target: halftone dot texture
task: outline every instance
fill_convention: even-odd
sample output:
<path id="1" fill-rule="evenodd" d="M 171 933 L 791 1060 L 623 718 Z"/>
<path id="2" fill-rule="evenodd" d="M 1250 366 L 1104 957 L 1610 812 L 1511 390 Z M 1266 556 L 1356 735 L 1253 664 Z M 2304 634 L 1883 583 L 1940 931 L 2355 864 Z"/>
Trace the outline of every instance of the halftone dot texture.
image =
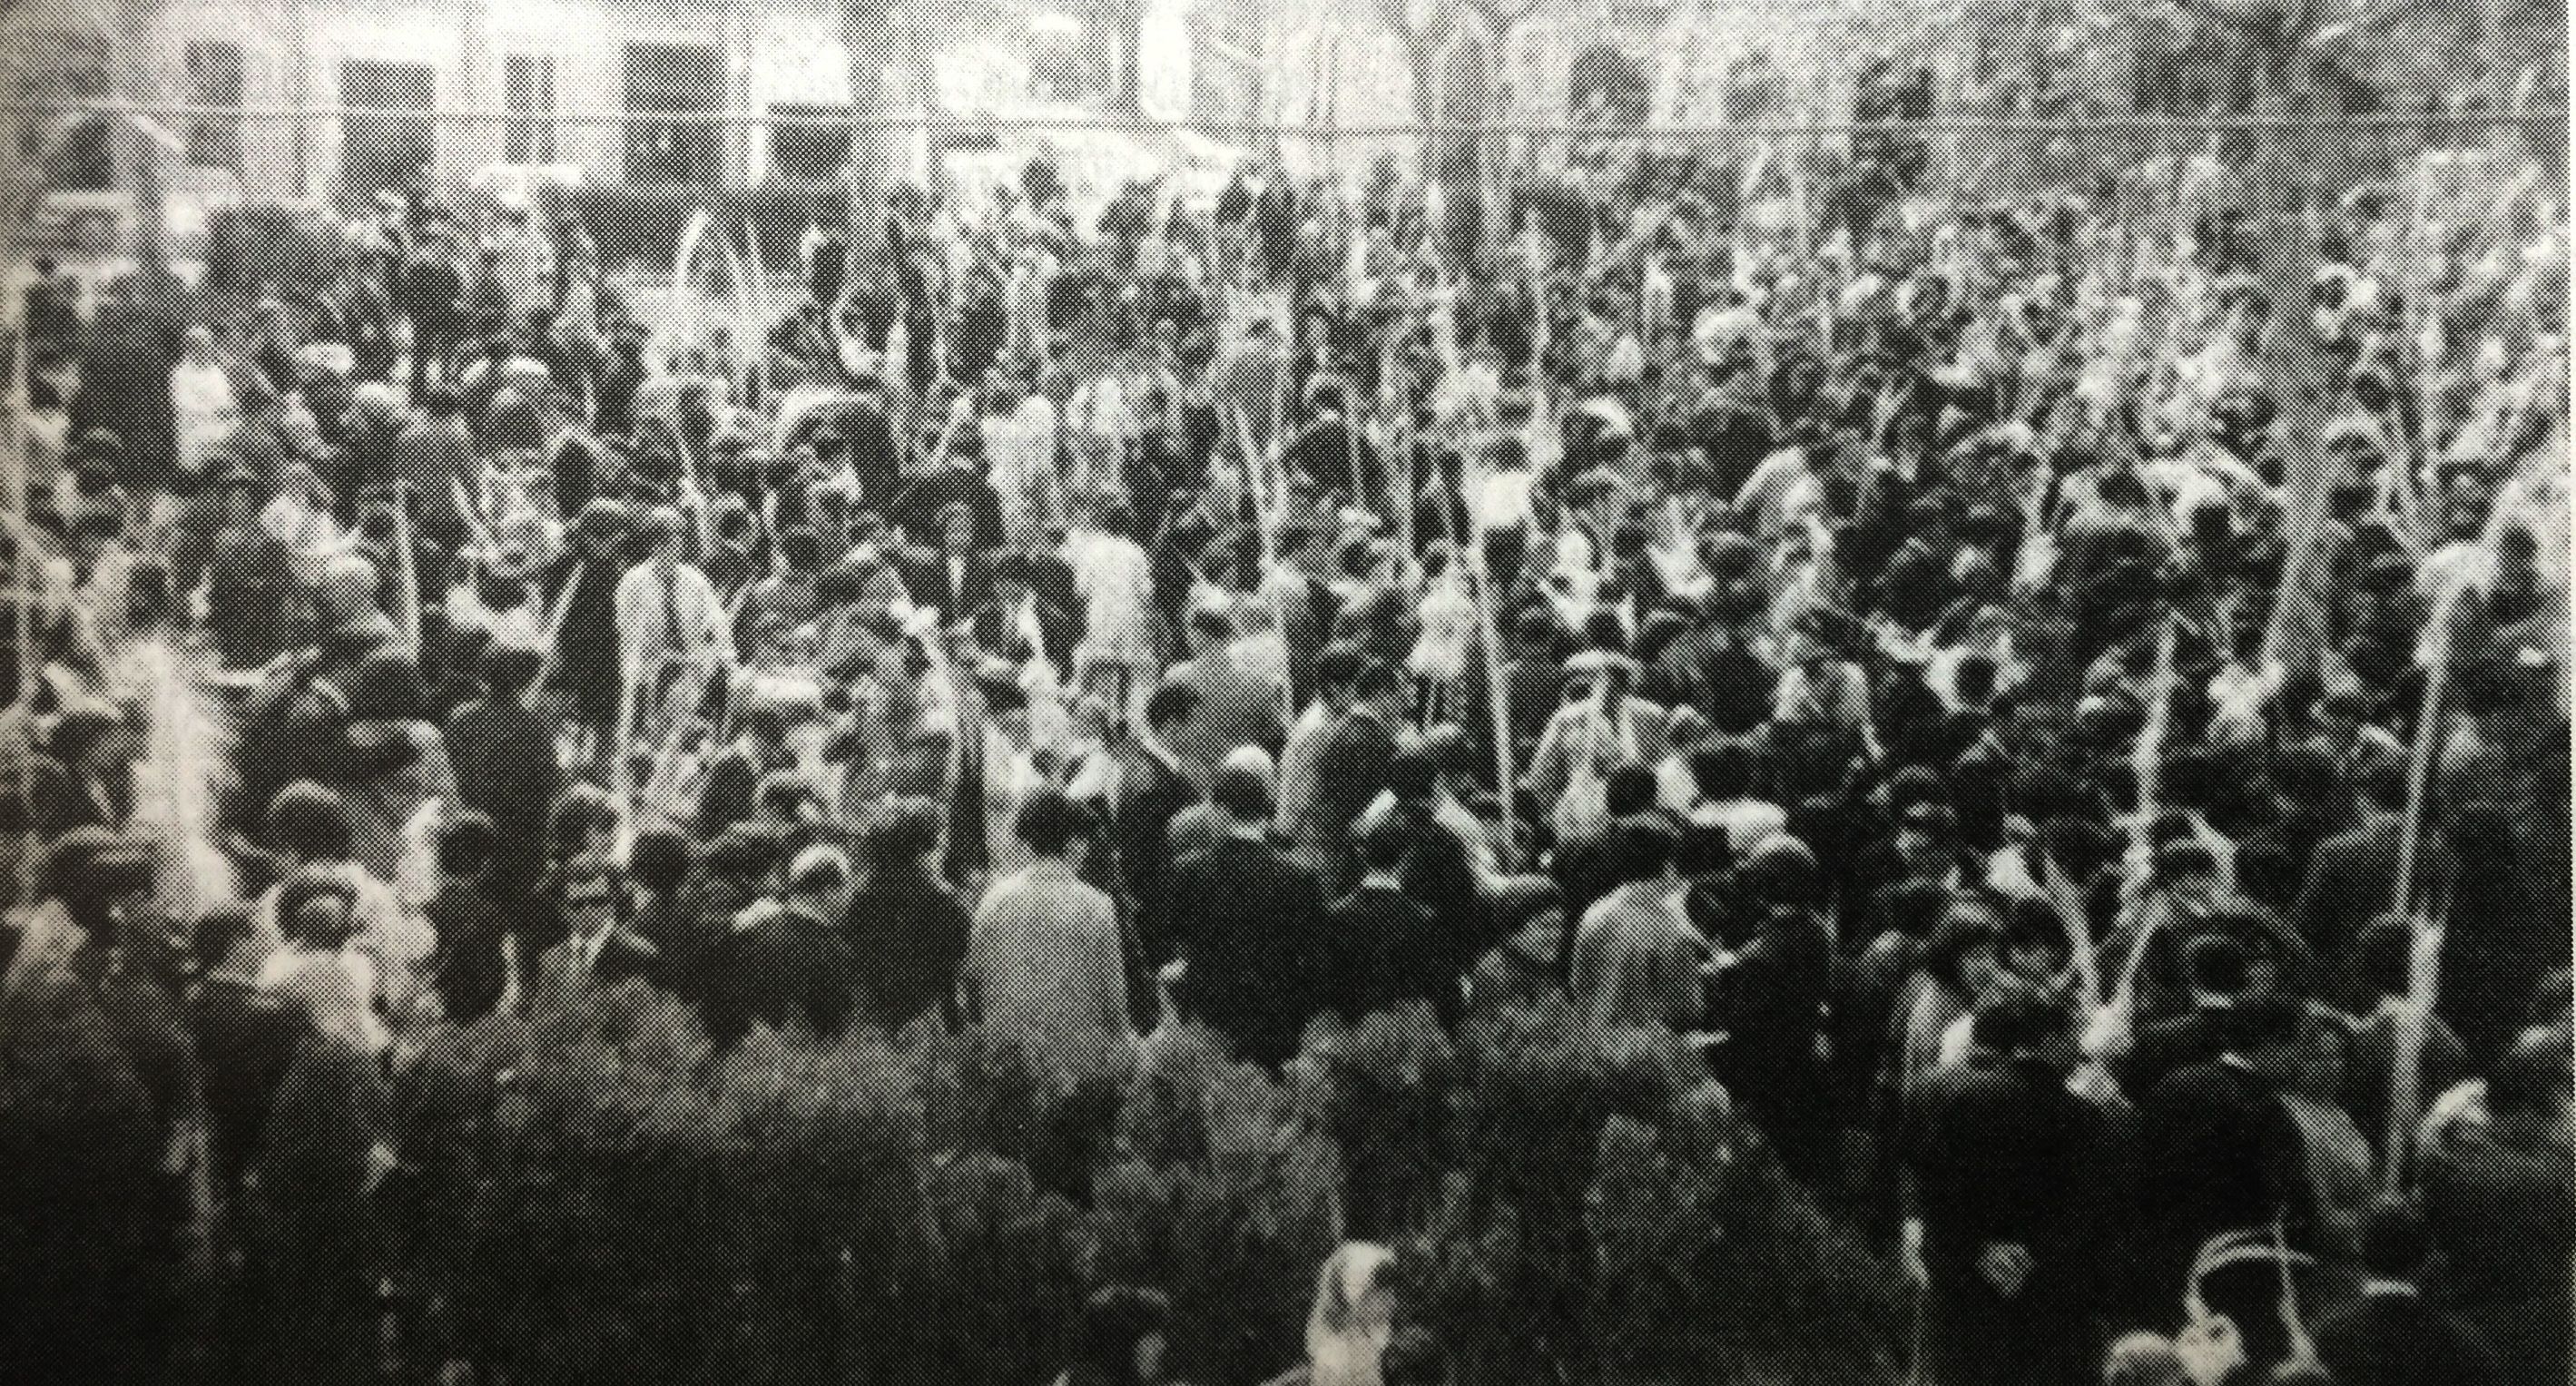
<path id="1" fill-rule="evenodd" d="M 0 1 L 0 354 L 10 369 L 0 791 L 13 921 L 0 935 L 0 1382 L 973 1383 L 1131 1381 L 1095 1295 L 1122 1285 L 1169 1296 L 1164 1381 L 1367 1386 L 1388 1296 L 1460 1383 L 2094 1381 L 2113 1331 L 2181 1324 L 2174 1205 L 2229 1209 L 2223 1177 L 2302 1179 L 2300 1313 L 2343 1308 L 2393 1115 L 2430 1114 L 2423 1165 L 2399 1170 L 2510 1381 L 2565 1377 L 2564 1150 L 2499 1139 L 2466 1076 L 2530 1088 L 2532 988 L 2566 962 L 2566 15 L 2548 3 L 1467 3 L 948 5 Z M 2097 1008 L 2129 1018 L 2109 1120 L 2047 1083 L 1964 1136 L 1906 1104 L 1974 1007 L 1904 961 L 1960 931 L 1902 882 L 1913 795 L 1981 853 L 2031 838 L 2021 893 L 2095 916 Z M 2330 1005 L 2282 1099 L 2197 1145 L 2132 1123 L 2156 1076 L 2216 1055 L 2184 965 L 2113 925 L 2151 911 L 2251 939 L 2253 970 Z M 1974 1206 L 2039 1257 L 2026 1320 L 1936 1244 L 1932 1297 L 1904 1280 L 1899 1183 L 1979 1161 L 2011 1195 Z M 2112 543 L 2032 458 L 2122 461 L 2159 436 L 2230 450 Z M 1995 655 L 2025 721 L 1959 703 L 1955 661 L 1922 678 L 1878 617 Z M 1757 930 L 1783 824 L 1821 856 L 1832 927 Z M 1710 888 L 1682 909 L 1598 905 L 1633 857 L 1669 849 Z M 1665 841 L 1651 801 L 1727 765 L 1740 749 L 1747 792 Z M 2272 1357 L 2279 1270 L 2207 1286 Z M 527 706 L 486 698 L 487 643 L 535 649 Z M 2205 843 L 2239 898 L 2213 911 L 2174 883 Z M 1338 899 L 1400 837 L 1394 900 Z M 1024 810 L 1042 780 L 1078 804 L 1069 824 Z M 1821 670 L 1857 651 L 1872 677 L 1847 699 Z M 1854 583 L 1804 567 L 1826 547 L 1874 570 Z M 816 535 L 819 574 L 777 554 L 788 532 Z M 1602 683 L 1653 706 L 1579 716 Z M 1967 606 L 1976 549 L 2007 596 Z M 1870 469 L 1912 427 L 1940 447 Z M 2013 417 L 1988 450 L 1945 431 Z M 645 557 L 666 508 L 680 563 Z M 2356 428 L 2357 375 L 2391 400 Z"/>

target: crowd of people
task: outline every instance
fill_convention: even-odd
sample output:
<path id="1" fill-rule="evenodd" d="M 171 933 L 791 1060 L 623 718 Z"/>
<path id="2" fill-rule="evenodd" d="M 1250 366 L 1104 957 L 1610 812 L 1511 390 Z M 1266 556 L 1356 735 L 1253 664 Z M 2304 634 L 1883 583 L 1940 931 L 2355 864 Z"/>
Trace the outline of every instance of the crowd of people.
<path id="1" fill-rule="evenodd" d="M 750 325 L 685 275 L 664 295 L 621 291 L 580 229 L 523 200 L 478 210 L 402 195 L 347 221 L 321 287 L 41 273 L 26 297 L 25 508 L 6 531 L 10 917 L 0 936 L 0 1055 L 62 1025 L 110 1036 L 146 1091 L 170 1172 L 203 1171 L 224 1211 L 280 1138 L 264 1119 L 298 1046 L 344 1046 L 349 1120 L 373 1123 L 415 1026 L 570 1005 L 605 987 L 668 991 L 725 1047 L 762 1027 L 982 1030 L 1108 1077 L 1185 1023 L 1276 1070 L 1319 1018 L 1423 1005 L 1444 1025 L 1558 993 L 1589 1023 L 1680 1031 L 1798 1179 L 1907 1268 L 1922 1296 L 1922 1381 L 2535 1382 L 2566 1379 L 2570 1258 L 2565 211 L 2530 177 L 2488 205 L 2428 218 L 2405 187 L 2363 187 L 2321 209 L 2285 276 L 2208 161 L 2175 163 L 2161 214 L 2119 188 L 1974 206 L 1930 195 L 1918 151 L 1888 136 L 1847 189 L 1791 195 L 1776 165 L 1668 166 L 1515 189 L 1512 237 L 1474 235 L 1471 196 L 1382 167 L 1350 191 L 1256 159 L 1205 209 L 1139 180 L 1082 215 L 1046 160 L 986 199 L 898 190 L 858 225 L 811 232 L 784 313 Z M 27 1365 L 134 1294 L 44 1275 L 51 1233 L 10 1212 L 0 1362 Z M 1158 1302 L 1129 1291 L 1093 1303 L 1074 1380 L 1145 1380 Z M 1382 1322 L 1335 1382 L 1440 1380 L 1437 1346 Z M 1336 1260 L 1318 1306 L 1366 1297 L 1367 1271 Z"/>

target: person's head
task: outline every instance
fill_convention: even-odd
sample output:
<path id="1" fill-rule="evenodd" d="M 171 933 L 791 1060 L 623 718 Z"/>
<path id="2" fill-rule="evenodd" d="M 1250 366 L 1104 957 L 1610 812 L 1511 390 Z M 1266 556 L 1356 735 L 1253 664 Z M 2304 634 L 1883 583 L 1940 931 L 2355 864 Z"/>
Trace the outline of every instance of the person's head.
<path id="1" fill-rule="evenodd" d="M 1087 839 L 1092 824 L 1090 815 L 1063 791 L 1052 786 L 1042 786 L 1030 794 L 1017 815 L 1017 833 L 1034 854 L 1046 858 L 1071 859 Z"/>
<path id="2" fill-rule="evenodd" d="M 2519 1038 L 2496 1063 L 2487 1083 L 2487 1106 L 2498 1136 L 2508 1144 L 2528 1149 L 2565 1141 L 2571 1102 L 2570 1064 L 2566 1031 L 2557 1027 L 2539 1027 Z"/>
<path id="3" fill-rule="evenodd" d="M 1675 834 L 1662 824 L 1649 821 L 1620 822 L 1613 827 L 1610 839 L 1609 865 L 1614 879 L 1622 885 L 1662 881 L 1670 870 L 1677 844 Z"/>
<path id="4" fill-rule="evenodd" d="M 1904 808 L 1900 813 L 1895 841 L 1896 853 L 1910 874 L 1921 876 L 1937 875 L 1957 863 L 1957 826 L 1955 814 L 1948 804 L 1935 800 L 1923 800 Z"/>
<path id="5" fill-rule="evenodd" d="M 1370 1386 L 1377 1381 L 1382 1352 L 1392 1337 L 1396 1310 L 1395 1257 L 1390 1249 L 1374 1243 L 1346 1243 L 1327 1258 L 1321 1269 L 1306 1328 L 1306 1345 L 1315 1386 Z"/>
<path id="6" fill-rule="evenodd" d="M 1184 683 L 1166 682 L 1159 685 L 1147 696 L 1143 710 L 1144 726 L 1158 739 L 1173 735 L 1196 716 L 1202 700 L 1196 687 Z"/>
<path id="7" fill-rule="evenodd" d="M 1366 659 L 1351 679 L 1348 696 L 1352 707 L 1368 709 L 1390 719 L 1399 714 L 1399 704 L 1404 692 L 1404 685 L 1395 666 L 1384 660 Z"/>
<path id="8" fill-rule="evenodd" d="M 1452 1376 L 1449 1354 L 1437 1337 L 1425 1328 L 1410 1325 L 1397 1329 L 1380 1357 L 1380 1386 L 1449 1386 Z"/>
<path id="9" fill-rule="evenodd" d="M 807 847 L 795 857 L 789 868 L 787 886 L 789 897 L 822 919 L 836 922 L 847 907 L 855 886 L 855 871 L 847 853 L 839 846 L 829 843 L 817 843 Z"/>
<path id="10" fill-rule="evenodd" d="M 1752 791 L 1754 776 L 1754 759 L 1750 748 L 1734 740 L 1705 741 L 1691 753 L 1689 760 L 1695 785 L 1703 797 L 1717 802 L 1747 798 Z"/>
<path id="11" fill-rule="evenodd" d="M 2412 1282 L 2422 1274 L 2430 1255 L 2430 1241 L 2423 1220 L 2401 1200 L 2382 1197 L 2365 1215 L 2358 1240 L 2363 1271 L 2373 1279 L 2394 1282 Z"/>
<path id="12" fill-rule="evenodd" d="M 2226 1052 L 2245 1061 L 2254 1071 L 2282 1088 L 2296 1081 L 2304 1065 L 2311 1021 L 2305 1002 L 2277 995 L 2251 996 L 2232 1009 L 2224 1040 Z"/>
<path id="13" fill-rule="evenodd" d="M 613 848 L 621 821 L 615 800 L 604 790 L 589 784 L 577 784 L 562 792 L 550 810 L 547 837 L 550 859 L 562 862 L 583 854 L 605 854 Z"/>
<path id="14" fill-rule="evenodd" d="M 544 657 L 535 650 L 522 645 L 495 642 L 481 656 L 479 671 L 484 690 L 495 698 L 522 699 L 530 692 L 544 668 Z"/>
<path id="15" fill-rule="evenodd" d="M 1362 866 L 1369 874 L 1391 876 L 1400 871 L 1412 845 L 1412 832 L 1400 819 L 1391 815 L 1382 815 L 1365 826 L 1358 836 L 1357 848 Z"/>
<path id="16" fill-rule="evenodd" d="M 628 854 L 628 875 L 634 887 L 655 897 L 667 898 L 678 890 L 695 863 L 695 854 L 687 837 L 672 828 L 656 827 L 639 833 Z"/>
<path id="17" fill-rule="evenodd" d="M 47 852 L 44 875 L 46 892 L 63 904 L 72 922 L 101 944 L 116 943 L 131 916 L 152 892 L 155 882 L 154 859 L 142 845 L 100 827 L 86 826 L 64 833 Z"/>
<path id="18" fill-rule="evenodd" d="M 1275 773 L 1266 774 L 1256 767 L 1241 763 L 1230 757 L 1218 770 L 1211 783 L 1210 800 L 1240 829 L 1260 828 L 1270 823 L 1275 810 Z"/>
<path id="19" fill-rule="evenodd" d="M 2047 1055 L 2062 1053 L 2071 1021 L 2064 1007 L 2040 986 L 2022 978 L 2006 978 L 1987 988 L 1976 1000 L 1973 1013 L 1975 1038 L 1978 1045 L 2015 1060 L 2035 1060 Z"/>
<path id="20" fill-rule="evenodd" d="M 1192 652 L 1202 654 L 1222 648 L 1232 641 L 1237 633 L 1231 614 L 1221 606 L 1212 602 L 1200 602 L 1193 606 L 1187 617 L 1186 630 Z"/>
<path id="21" fill-rule="evenodd" d="M 557 902 L 566 930 L 580 937 L 594 937 L 617 924 L 624 901 L 624 883 L 613 858 L 604 853 L 586 853 L 564 864 L 557 878 Z"/>
<path id="22" fill-rule="evenodd" d="M 1604 779 L 1605 810 L 1613 819 L 1622 819 L 1646 813 L 1656 805 L 1659 785 L 1652 768 L 1631 762 L 1615 766 Z"/>
<path id="23" fill-rule="evenodd" d="M 1112 1285 L 1094 1292 L 1083 1307 L 1076 1326 L 1075 1350 L 1079 1357 L 1067 1377 L 1072 1386 L 1151 1386 L 1162 1379 L 1170 1307 L 1165 1295 L 1150 1289 Z"/>
<path id="24" fill-rule="evenodd" d="M 1929 974 L 1958 995 L 1974 999 L 2001 977 L 2001 941 L 2006 923 L 2002 905 L 1982 894 L 1964 894 L 1951 897 L 1925 948 L 1921 965 Z"/>
<path id="25" fill-rule="evenodd" d="M 353 831 L 351 809 L 340 793 L 310 781 L 298 781 L 281 790 L 271 802 L 267 815 L 270 845 L 294 866 L 343 861 L 350 855 Z"/>
<path id="26" fill-rule="evenodd" d="M 492 868 L 499 843 L 498 828 L 489 816 L 479 811 L 465 810 L 442 826 L 437 845 L 437 866 L 442 875 L 454 880 L 473 880 L 482 878 Z"/>
<path id="27" fill-rule="evenodd" d="M 2114 1342 L 2106 1355 L 2103 1372 L 2104 1386 L 2190 1386 L 2191 1379 L 2182 1356 L 2171 1339 L 2155 1333 L 2140 1331 L 2127 1334 Z"/>
<path id="28" fill-rule="evenodd" d="M 276 917 L 280 932 L 287 941 L 304 948 L 321 951 L 340 948 L 358 933 L 355 887 L 346 876 L 326 870 L 306 869 L 287 880 L 280 888 Z"/>
<path id="29" fill-rule="evenodd" d="M 894 796 L 876 806 L 862 825 L 861 848 L 871 880 L 880 882 L 891 877 L 923 871 L 930 853 L 938 847 L 940 822 L 937 805 L 928 799 L 912 796 Z"/>
<path id="30" fill-rule="evenodd" d="M 2225 933 L 2209 931 L 2188 941 L 2183 952 L 2185 980 L 2197 1008 L 2211 1012 L 2228 1010 L 2247 994 L 2250 986 L 2249 958 L 2241 941 Z"/>

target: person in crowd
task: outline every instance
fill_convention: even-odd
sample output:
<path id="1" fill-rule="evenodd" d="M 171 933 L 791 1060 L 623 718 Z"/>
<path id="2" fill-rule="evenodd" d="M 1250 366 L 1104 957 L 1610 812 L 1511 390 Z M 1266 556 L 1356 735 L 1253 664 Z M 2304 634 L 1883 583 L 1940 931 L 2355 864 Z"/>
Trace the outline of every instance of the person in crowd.
<path id="1" fill-rule="evenodd" d="M 1926 1074 L 1905 1096 L 1903 1155 L 1914 1214 L 1906 1238 L 1924 1285 L 1928 1377 L 1942 1383 L 1983 1381 L 2082 1382 L 2095 1367 L 2092 1311 L 2098 1286 L 2087 1253 L 2095 1203 L 2086 1184 L 2103 1137 L 2099 1112 L 2068 1090 L 2059 1061 L 2072 1054 L 2066 1012 L 2044 993 L 2017 981 L 1992 987 L 1976 1003 L 1977 1049 L 1966 1062 Z"/>
<path id="2" fill-rule="evenodd" d="M 1270 839 L 1275 809 L 1267 783 L 1247 766 L 1229 766 L 1218 773 L 1211 802 L 1226 822 L 1224 839 L 1178 862 L 1170 883 L 1170 923 L 1197 1017 L 1231 1041 L 1246 1060 L 1275 1068 L 1293 1055 L 1307 1022 L 1324 1001 L 1318 984 L 1327 961 L 1328 925 L 1322 891 L 1316 880 Z"/>
<path id="3" fill-rule="evenodd" d="M 2143 1208 L 2155 1281 L 2179 1285 L 2204 1243 L 2224 1233 L 2285 1223 L 2302 1241 L 2314 1231 L 2316 1198 L 2303 1135 L 2279 1094 L 2297 1079 L 2312 1023 L 2304 1002 L 2270 996 L 2236 1007 L 2218 1059 L 2177 1070 L 2144 1094 L 2139 1104 Z"/>
<path id="4" fill-rule="evenodd" d="M 1165 1363 L 1171 1307 L 1166 1296 L 1151 1289 L 1114 1285 L 1095 1290 L 1082 1306 L 1075 1333 L 1075 1358 L 1056 1379 L 1056 1386 L 1160 1386 L 1169 1379 Z"/>
<path id="5" fill-rule="evenodd" d="M 792 307 L 692 276 L 685 312 L 633 295 L 595 197 L 451 196 L 440 159 L 362 216 L 217 214 L 201 280 L 142 263 L 83 303 L 61 268 L 28 294 L 26 513 L 1 537 L 9 583 L 0 858 L 0 1151 L 61 1227 L 0 1215 L 0 1305 L 111 1327 L 55 1366 L 0 1312 L 0 1377 L 153 1382 L 162 1286 L 205 1287 L 244 1362 L 289 1303 L 261 1260 L 303 1254 L 334 1311 L 293 1332 L 289 1376 L 424 1375 L 422 1356 L 516 1314 L 351 1212 L 507 1226 L 518 1151 L 547 1149 L 564 1062 L 642 1046 L 587 999 L 643 976 L 726 1043 L 765 1025 L 790 1057 L 855 1023 L 902 1033 L 925 1063 L 1017 1045 L 1061 1092 L 1022 1158 L 1048 1192 L 1121 1206 L 1135 1030 L 1155 1021 L 1148 1102 L 1219 1042 L 1290 1100 L 1283 1141 L 1342 1139 L 1345 1015 L 1425 1000 L 1455 1045 L 1460 1100 L 1501 1072 L 1485 1040 L 1570 1009 L 1582 1043 L 1651 1048 L 1719 1084 L 1729 1132 L 1774 1147 L 1817 1223 L 1896 1248 L 1900 1204 L 1926 1220 L 1926 1379 L 2086 1376 L 2092 1334 L 2170 1333 L 2188 1269 L 2214 1237 L 2273 1296 L 2282 1228 L 2305 1325 L 2402 1319 L 2405 1281 L 2493 1344 L 2501 1380 L 2565 1380 L 2567 817 L 2564 201 L 2509 148 L 2443 163 L 2337 165 L 2363 186 L 2276 247 L 2249 233 L 2271 145 L 2239 140 L 2169 161 L 2052 144 L 1992 173 L 1880 128 L 1845 152 L 1792 142 L 1749 161 L 1586 149 L 1580 176 L 1517 162 L 1466 194 L 1447 165 L 1353 188 L 1248 160 L 1208 212 L 1174 180 L 1093 198 L 1070 151 L 1033 160 L 1004 197 L 902 187 L 853 224 L 821 210 Z M 1425 1380 L 1364 1257 L 1345 1262 L 1311 1369 L 1339 1386 Z M 548 1334 L 504 1326 L 484 1364 L 526 1381 L 721 1373 L 547 1361 Z M 2206 1322 L 2106 1359 L 2115 1378 L 2211 1370 Z M 1862 123 L 1929 116 L 1928 86 L 1892 63 L 1863 65 Z M 2239 1376 L 2312 1369 L 2279 1311 L 2254 1308 Z M 2419 1276 L 2370 1236 L 2380 1190 L 2408 1201 L 2436 1255 Z M 934 1226 L 980 1175 L 932 1102 Z M 196 1022 L 203 1101 L 153 1037 L 156 994 Z M 136 1242 L 197 1171 L 212 1171 L 202 1233 Z M 1153 1379 L 1123 1308 L 1084 1373 Z M 1626 1371 L 1553 1328 L 1530 1335 L 1562 1374 Z M 93 1093 L 95 1131 L 46 1128 L 55 1091 Z M 2208 33 L 2143 65 L 2225 74 Z M 798 1282 L 836 1303 L 875 1303 L 854 1245 L 851 1278 Z M 2124 92 L 2080 60 L 2025 79 Z M 688 1079 L 720 1103 L 746 1075 L 720 1063 Z M 1457 1342 L 1462 1378 L 1519 1367 Z M 1697 1128 L 1646 1122 L 1678 1163 Z M 1974 97 L 2049 114 L 2045 91 Z M 311 1121 L 277 1141 L 287 1091 Z M 94 1190 L 58 1154 L 95 1150 Z"/>
<path id="6" fill-rule="evenodd" d="M 567 863 L 555 882 L 555 904 L 565 925 L 564 938 L 540 956 L 530 997 L 538 1011 L 558 1011 L 586 1004 L 588 999 L 632 980 L 651 981 L 661 961 L 657 950 L 628 926 L 623 916 L 629 902 L 616 866 L 605 857 L 586 855 Z"/>
<path id="7" fill-rule="evenodd" d="M 2421 1218 L 2399 1202 L 2374 1209 L 2361 1234 L 2361 1255 L 2369 1278 L 2359 1301 L 2321 1316 L 2314 1330 L 2316 1356 L 2340 1386 L 2399 1386 L 2403 1383 L 2458 1383 L 2469 1386 L 2502 1381 L 2494 1351 L 2470 1325 L 2426 1298 L 2423 1284 L 2431 1249 Z"/>
<path id="8" fill-rule="evenodd" d="M 940 830 L 937 806 L 924 799 L 900 799 L 888 802 L 861 830 L 862 880 L 847 911 L 855 976 L 860 980 L 862 1013 L 892 1036 L 923 1015 L 935 1015 L 942 1028 L 954 1028 L 959 1019 L 957 981 L 973 925 L 966 911 L 932 869 Z"/>
<path id="9" fill-rule="evenodd" d="M 1033 1054 L 1050 1055 L 1092 1077 L 1121 1072 L 1132 1059 L 1134 1032 L 1127 991 L 1127 945 L 1112 900 L 1080 876 L 1096 826 L 1087 811 L 1057 789 L 1046 787 L 1033 792 L 1019 808 L 1017 828 L 1030 854 L 1028 865 L 991 885 L 976 910 L 960 975 L 965 1015 L 999 1042 L 1022 1044 Z"/>
<path id="10" fill-rule="evenodd" d="M 1678 1031 L 1696 1027 L 1703 1014 L 1702 966 L 1707 956 L 1707 942 L 1688 924 L 1676 902 L 1671 870 L 1676 843 L 1669 831 L 1655 824 L 1631 823 L 1618 827 L 1610 843 L 1613 890 L 1587 912 L 1574 941 L 1569 992 L 1578 1008 L 1597 1025 L 1661 1026 Z"/>

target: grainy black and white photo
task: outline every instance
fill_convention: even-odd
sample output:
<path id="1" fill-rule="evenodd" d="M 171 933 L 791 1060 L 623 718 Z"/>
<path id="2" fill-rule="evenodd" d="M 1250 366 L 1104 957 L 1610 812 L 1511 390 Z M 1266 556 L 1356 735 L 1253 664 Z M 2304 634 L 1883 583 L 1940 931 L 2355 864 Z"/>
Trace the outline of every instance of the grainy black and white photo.
<path id="1" fill-rule="evenodd" d="M 2569 14 L 2544 0 L 0 0 L 0 1386 L 2561 1386 L 2576 1308 L 2576 1091 L 2571 1090 Z"/>

